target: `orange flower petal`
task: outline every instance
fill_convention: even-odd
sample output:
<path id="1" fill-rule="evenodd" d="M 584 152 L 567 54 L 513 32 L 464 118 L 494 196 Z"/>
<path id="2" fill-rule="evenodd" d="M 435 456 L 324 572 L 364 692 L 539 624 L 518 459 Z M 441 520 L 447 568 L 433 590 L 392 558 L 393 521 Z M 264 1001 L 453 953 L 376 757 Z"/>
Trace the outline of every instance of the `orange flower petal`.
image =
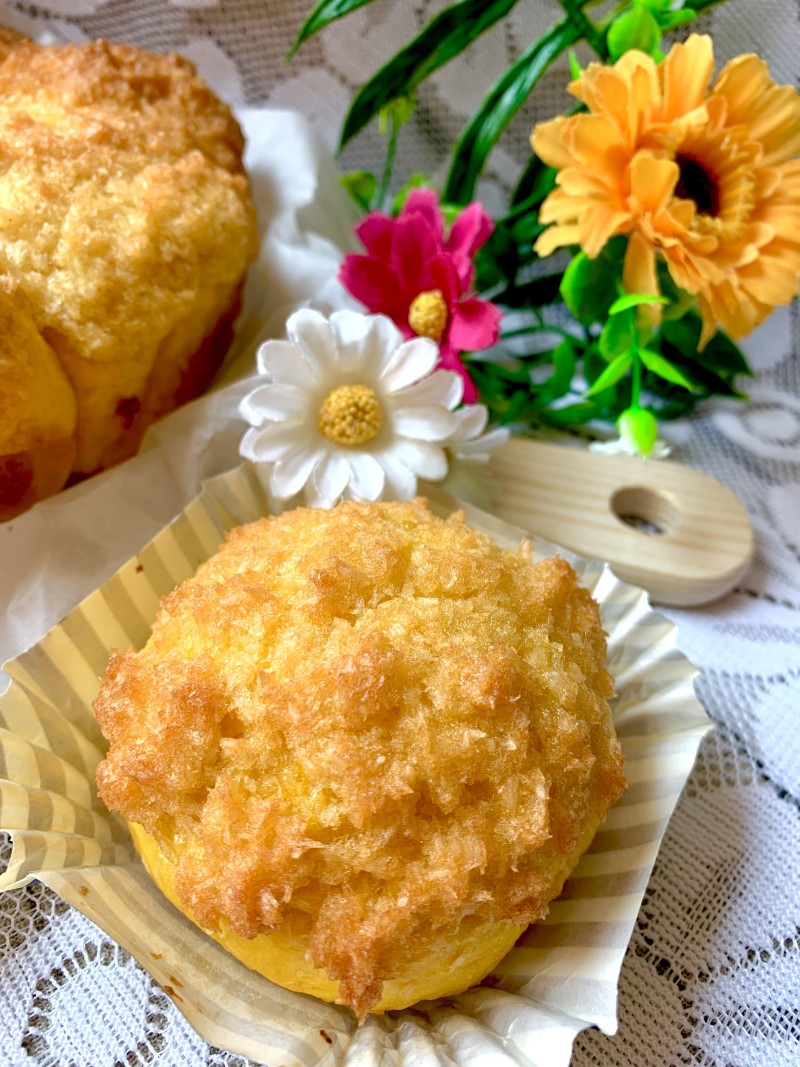
<path id="1" fill-rule="evenodd" d="M 595 175 L 603 175 L 610 185 L 618 185 L 620 172 L 627 164 L 628 154 L 618 129 L 604 116 L 589 116 L 578 116 L 572 132 L 573 136 L 572 149 L 575 160 Z"/>
<path id="2" fill-rule="evenodd" d="M 566 246 L 579 244 L 580 238 L 579 227 L 576 223 L 572 225 L 556 225 L 552 226 L 539 236 L 534 246 L 534 251 L 543 258 L 553 253 L 556 249 Z"/>
<path id="3" fill-rule="evenodd" d="M 629 238 L 623 269 L 623 284 L 627 292 L 645 293 L 658 296 L 659 290 L 657 276 L 655 252 L 651 244 L 643 238 L 639 232 L 635 231 Z"/>
<path id="4" fill-rule="evenodd" d="M 800 158 L 785 164 L 778 168 L 777 172 L 779 176 L 779 189 L 781 197 L 794 201 L 795 203 L 800 202 Z"/>
<path id="5" fill-rule="evenodd" d="M 572 167 L 561 171 L 558 177 L 558 186 L 571 197 L 576 198 L 602 199 L 610 200 L 610 190 L 605 178 L 601 173 L 592 173 L 578 167 Z"/>
<path id="6" fill-rule="evenodd" d="M 726 98 L 732 124 L 749 124 L 748 119 L 750 111 L 773 84 L 767 65 L 761 58 L 753 54 L 737 56 L 725 65 L 717 78 L 713 91 Z"/>
<path id="7" fill-rule="evenodd" d="M 687 115 L 702 105 L 712 77 L 714 64 L 713 43 L 710 36 L 693 34 L 683 43 L 674 45 L 660 66 L 659 73 L 662 83 L 663 101 L 661 115 L 662 120 L 670 122 Z"/>
<path id="8" fill-rule="evenodd" d="M 535 153 L 548 165 L 559 169 L 569 165 L 572 161 L 571 154 L 565 144 L 566 129 L 573 120 L 562 116 L 551 121 L 539 124 L 535 128 L 531 137 L 531 144 Z"/>
<path id="9" fill-rule="evenodd" d="M 571 222 L 576 220 L 579 214 L 587 205 L 583 198 L 573 197 L 558 187 L 545 200 L 540 208 L 539 219 L 542 224 Z"/>
<path id="10" fill-rule="evenodd" d="M 744 55 L 730 61 L 723 69 L 714 87 L 714 93 L 725 98 L 728 107 L 727 124 L 747 126 L 750 139 L 762 144 L 764 151 L 763 162 L 769 166 L 789 160 L 800 150 L 800 97 L 792 86 L 776 86 L 770 76 L 766 63 L 756 55 Z"/>
<path id="11" fill-rule="evenodd" d="M 648 55 L 642 58 L 650 61 L 632 64 L 630 75 L 630 98 L 628 108 L 628 120 L 629 142 L 631 150 L 635 150 L 644 131 L 651 123 L 660 110 L 661 102 L 661 93 L 655 65 Z M 627 53 L 622 57 L 633 56 L 638 57 L 639 53 Z"/>
<path id="12" fill-rule="evenodd" d="M 701 314 L 702 322 L 701 333 L 698 344 L 698 350 L 702 353 L 708 343 L 713 337 L 717 331 L 716 317 L 709 301 L 702 294 L 698 299 L 698 306 Z"/>
<path id="13" fill-rule="evenodd" d="M 636 201 L 641 211 L 645 213 L 655 214 L 666 207 L 673 195 L 679 175 L 679 168 L 672 160 L 657 159 L 646 153 L 640 153 L 631 162 L 631 198 Z"/>
<path id="14" fill-rule="evenodd" d="M 574 86 L 573 94 L 585 103 L 593 114 L 603 114 L 621 130 L 627 129 L 627 117 L 628 91 L 625 81 L 621 78 L 614 68 L 592 63 L 586 69 L 581 78 Z"/>
<path id="15" fill-rule="evenodd" d="M 700 305 L 704 320 L 700 348 L 704 347 L 707 339 L 714 335 L 716 323 L 720 326 L 733 338 L 745 337 L 765 317 L 768 310 L 765 305 L 756 305 L 740 287 L 727 282 L 717 286 L 709 287 L 701 298 Z M 707 304 L 708 323 L 704 310 L 704 304 Z"/>
<path id="16" fill-rule="evenodd" d="M 630 226 L 632 216 L 626 211 L 613 211 L 605 204 L 590 206 L 579 221 L 580 237 L 580 243 L 583 249 L 590 258 L 596 258 L 611 237 L 623 232 Z"/>
<path id="17" fill-rule="evenodd" d="M 623 267 L 623 285 L 626 292 L 659 295 L 660 291 L 658 281 L 655 252 L 652 245 L 636 230 L 629 239 Z M 662 311 L 661 305 L 644 305 L 639 310 L 639 314 L 654 327 L 660 322 Z"/>
<path id="18" fill-rule="evenodd" d="M 761 303 L 774 307 L 789 303 L 798 293 L 798 279 L 795 270 L 782 259 L 762 254 L 757 261 L 739 274 L 742 286 L 753 298 Z"/>

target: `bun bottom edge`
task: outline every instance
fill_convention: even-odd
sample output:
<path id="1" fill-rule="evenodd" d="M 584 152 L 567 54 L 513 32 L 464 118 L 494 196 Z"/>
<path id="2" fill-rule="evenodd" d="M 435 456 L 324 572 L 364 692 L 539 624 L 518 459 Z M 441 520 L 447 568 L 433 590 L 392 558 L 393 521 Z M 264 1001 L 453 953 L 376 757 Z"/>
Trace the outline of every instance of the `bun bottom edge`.
<path id="1" fill-rule="evenodd" d="M 430 947 L 425 957 L 408 965 L 403 976 L 385 981 L 380 1001 L 370 1011 L 370 1015 L 405 1008 L 423 1000 L 432 1000 L 455 995 L 480 982 L 507 954 L 526 928 L 507 920 L 463 925 L 454 934 L 451 930 Z M 285 927 L 247 940 L 235 933 L 223 919 L 219 931 L 201 929 L 239 961 L 276 984 L 293 991 L 312 995 L 327 1002 L 344 1003 L 339 998 L 339 984 L 307 959 L 308 938 Z M 152 879 L 163 894 L 181 913 L 194 920 L 181 904 L 175 888 L 175 865 L 161 850 L 156 841 L 137 823 L 128 823 L 134 845 Z"/>

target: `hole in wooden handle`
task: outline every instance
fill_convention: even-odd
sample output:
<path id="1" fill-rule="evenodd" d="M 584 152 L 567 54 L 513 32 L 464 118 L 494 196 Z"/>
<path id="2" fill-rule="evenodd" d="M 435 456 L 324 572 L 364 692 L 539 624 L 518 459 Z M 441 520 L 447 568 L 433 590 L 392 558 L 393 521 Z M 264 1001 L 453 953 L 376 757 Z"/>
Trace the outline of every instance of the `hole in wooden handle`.
<path id="1" fill-rule="evenodd" d="M 677 523 L 679 515 L 678 510 L 670 498 L 652 489 L 640 486 L 632 486 L 617 490 L 611 498 L 611 509 L 616 518 L 626 525 L 648 535 L 663 535 L 669 533 Z"/>

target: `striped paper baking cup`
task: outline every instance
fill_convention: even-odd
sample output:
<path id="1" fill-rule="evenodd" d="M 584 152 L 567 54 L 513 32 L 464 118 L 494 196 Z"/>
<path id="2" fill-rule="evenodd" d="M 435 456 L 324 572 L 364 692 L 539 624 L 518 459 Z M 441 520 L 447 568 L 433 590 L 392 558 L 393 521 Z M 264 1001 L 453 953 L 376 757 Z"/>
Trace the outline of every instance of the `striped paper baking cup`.
<path id="1" fill-rule="evenodd" d="M 567 1067 L 575 1035 L 590 1025 L 614 1033 L 619 972 L 662 836 L 710 723 L 693 692 L 694 667 L 676 650 L 676 628 L 651 609 L 645 593 L 618 580 L 607 567 L 533 539 L 534 559 L 560 551 L 598 601 L 609 640 L 608 668 L 616 680 L 615 723 L 625 756 L 628 786 L 543 921 L 531 927 L 487 980 L 462 995 L 372 1017 L 359 1029 L 350 1011 L 277 986 L 243 966 L 169 904 L 148 877 L 134 851 L 124 821 L 107 811 L 95 792 L 95 770 L 106 747 L 90 708 L 111 649 L 143 646 L 160 599 L 217 550 L 228 528 L 278 511 L 255 467 L 245 465 L 205 483 L 201 494 L 166 528 L 31 649 L 3 666 L 13 681 L 0 700 L 0 827 L 12 833 L 14 849 L 0 889 L 11 889 L 38 877 L 132 954 L 153 976 L 205 1040 L 241 1055 L 287 1067 L 372 1067 L 377 1064 L 467 1066 L 490 1055 L 492 1064 Z M 503 547 L 516 548 L 528 534 L 430 488 L 427 499 L 438 514 L 464 509 L 467 521 Z"/>

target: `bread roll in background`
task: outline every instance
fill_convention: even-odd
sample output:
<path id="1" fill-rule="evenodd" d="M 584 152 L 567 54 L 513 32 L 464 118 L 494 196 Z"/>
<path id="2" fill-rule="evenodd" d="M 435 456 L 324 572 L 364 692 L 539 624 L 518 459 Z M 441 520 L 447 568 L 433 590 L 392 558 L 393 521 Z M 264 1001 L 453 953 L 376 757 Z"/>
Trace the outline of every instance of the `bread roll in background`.
<path id="1" fill-rule="evenodd" d="M 207 389 L 230 344 L 246 270 L 258 250 L 255 214 L 242 162 L 243 137 L 234 117 L 183 58 L 100 41 L 82 45 L 40 46 L 10 33 L 0 33 L 0 313 L 5 327 L 0 335 L 0 519 L 8 519 L 67 483 L 106 468 L 134 454 L 149 423 Z"/>
<path id="2" fill-rule="evenodd" d="M 502 550 L 455 515 L 445 522 L 417 503 L 342 504 L 331 510 L 298 509 L 233 530 L 219 552 L 163 601 L 145 649 L 113 654 L 94 709 L 110 748 L 98 771 L 98 793 L 133 825 L 134 841 L 155 881 L 174 903 L 247 965 L 284 986 L 350 1005 L 359 1016 L 461 991 L 484 978 L 530 923 L 542 918 L 624 787 L 621 753 L 607 700 L 613 692 L 598 608 L 567 562 L 557 557 L 532 565 L 525 545 L 518 553 Z"/>

